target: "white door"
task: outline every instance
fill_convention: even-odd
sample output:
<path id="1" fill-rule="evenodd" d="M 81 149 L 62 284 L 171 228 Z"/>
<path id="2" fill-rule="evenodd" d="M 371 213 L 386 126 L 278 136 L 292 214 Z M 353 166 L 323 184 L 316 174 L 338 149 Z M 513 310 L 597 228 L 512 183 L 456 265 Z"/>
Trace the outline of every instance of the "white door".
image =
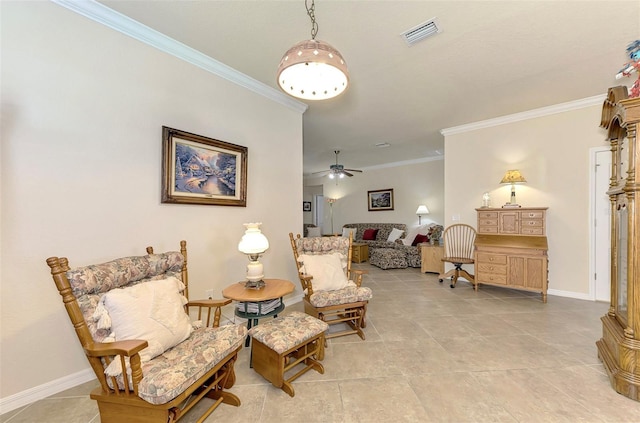
<path id="1" fill-rule="evenodd" d="M 610 202 L 606 192 L 609 187 L 609 179 L 611 175 L 611 153 L 608 147 L 592 149 L 592 172 L 593 190 L 591 194 L 592 214 L 593 218 L 592 227 L 592 243 L 591 250 L 593 254 L 592 258 L 593 278 L 593 296 L 596 301 L 610 302 L 610 268 L 611 264 L 610 245 Z"/>

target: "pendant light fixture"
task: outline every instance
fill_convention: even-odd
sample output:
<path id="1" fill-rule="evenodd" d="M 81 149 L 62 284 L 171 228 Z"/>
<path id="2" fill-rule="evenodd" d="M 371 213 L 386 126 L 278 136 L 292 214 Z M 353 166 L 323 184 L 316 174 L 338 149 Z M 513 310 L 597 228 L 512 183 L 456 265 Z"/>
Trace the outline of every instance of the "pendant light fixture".
<path id="1" fill-rule="evenodd" d="M 305 6 L 311 21 L 311 39 L 299 42 L 289 49 L 284 55 L 278 67 L 277 76 L 278 86 L 289 95 L 306 100 L 323 100 L 335 97 L 345 91 L 349 82 L 349 73 L 345 62 L 340 52 L 326 42 L 315 39 L 318 29 L 318 25 L 315 19 L 315 5 L 313 0 L 309 8 L 308 0 L 305 0 Z"/>

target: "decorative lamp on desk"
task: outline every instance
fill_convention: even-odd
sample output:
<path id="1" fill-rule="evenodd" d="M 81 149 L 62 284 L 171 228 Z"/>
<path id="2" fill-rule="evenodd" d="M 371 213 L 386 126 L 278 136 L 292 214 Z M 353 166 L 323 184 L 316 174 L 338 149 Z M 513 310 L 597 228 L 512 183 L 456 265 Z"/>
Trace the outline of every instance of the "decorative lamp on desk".
<path id="1" fill-rule="evenodd" d="M 248 282 L 245 285 L 246 288 L 259 289 L 265 286 L 263 279 L 264 276 L 262 263 L 259 261 L 259 257 L 269 248 L 269 243 L 265 235 L 261 233 L 260 226 L 263 223 L 245 223 L 246 230 L 238 245 L 238 250 L 243 253 L 248 255 L 250 261 L 247 267 L 247 278 Z"/>
<path id="2" fill-rule="evenodd" d="M 430 214 L 429 213 L 429 211 L 426 205 L 419 205 L 418 209 L 416 211 L 416 215 L 418 215 L 419 219 L 419 225 L 421 225 L 421 219 L 422 215 Z"/>
<path id="3" fill-rule="evenodd" d="M 521 207 L 516 201 L 515 184 L 520 183 L 525 183 L 527 182 L 521 174 L 519 170 L 508 170 L 500 182 L 500 184 L 511 184 L 511 193 L 510 202 L 504 205 L 503 207 Z"/>

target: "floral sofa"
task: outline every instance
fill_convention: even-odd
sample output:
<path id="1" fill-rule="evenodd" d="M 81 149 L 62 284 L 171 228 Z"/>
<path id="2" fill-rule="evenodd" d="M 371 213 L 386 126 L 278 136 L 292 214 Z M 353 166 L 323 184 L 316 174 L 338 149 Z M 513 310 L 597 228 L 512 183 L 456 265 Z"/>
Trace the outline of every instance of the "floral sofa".
<path id="1" fill-rule="evenodd" d="M 421 234 L 425 236 L 424 242 L 428 242 L 430 238 L 439 239 L 442 233 L 443 228 L 441 225 L 431 224 L 424 225 L 408 230 L 406 224 L 380 223 L 351 223 L 343 225 L 343 228 L 355 228 L 354 241 L 368 244 L 370 251 L 370 263 L 383 269 L 413 267 L 417 268 L 421 267 L 421 252 L 420 247 L 411 245 L 417 234 Z M 367 229 L 378 229 L 375 240 L 363 240 L 363 235 Z M 404 233 L 396 240 L 392 242 L 388 241 L 389 235 L 395 227 Z M 380 251 L 371 251 L 376 249 Z"/>

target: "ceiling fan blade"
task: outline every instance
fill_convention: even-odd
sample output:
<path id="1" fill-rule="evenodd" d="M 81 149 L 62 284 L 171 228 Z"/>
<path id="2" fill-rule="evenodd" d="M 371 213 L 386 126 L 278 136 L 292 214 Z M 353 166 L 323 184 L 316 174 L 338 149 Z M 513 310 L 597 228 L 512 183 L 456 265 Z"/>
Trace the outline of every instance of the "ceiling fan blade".
<path id="1" fill-rule="evenodd" d="M 344 169 L 344 170 L 352 172 L 360 172 L 360 173 L 364 171 L 360 170 L 352 169 Z"/>
<path id="2" fill-rule="evenodd" d="M 329 170 L 325 170 L 323 171 L 315 172 L 311 173 L 314 175 L 319 174 L 326 174 L 332 172 Z"/>
<path id="3" fill-rule="evenodd" d="M 342 173 L 350 177 L 354 176 L 353 175 L 353 174 L 350 173 L 345 170 L 343 170 Z"/>

